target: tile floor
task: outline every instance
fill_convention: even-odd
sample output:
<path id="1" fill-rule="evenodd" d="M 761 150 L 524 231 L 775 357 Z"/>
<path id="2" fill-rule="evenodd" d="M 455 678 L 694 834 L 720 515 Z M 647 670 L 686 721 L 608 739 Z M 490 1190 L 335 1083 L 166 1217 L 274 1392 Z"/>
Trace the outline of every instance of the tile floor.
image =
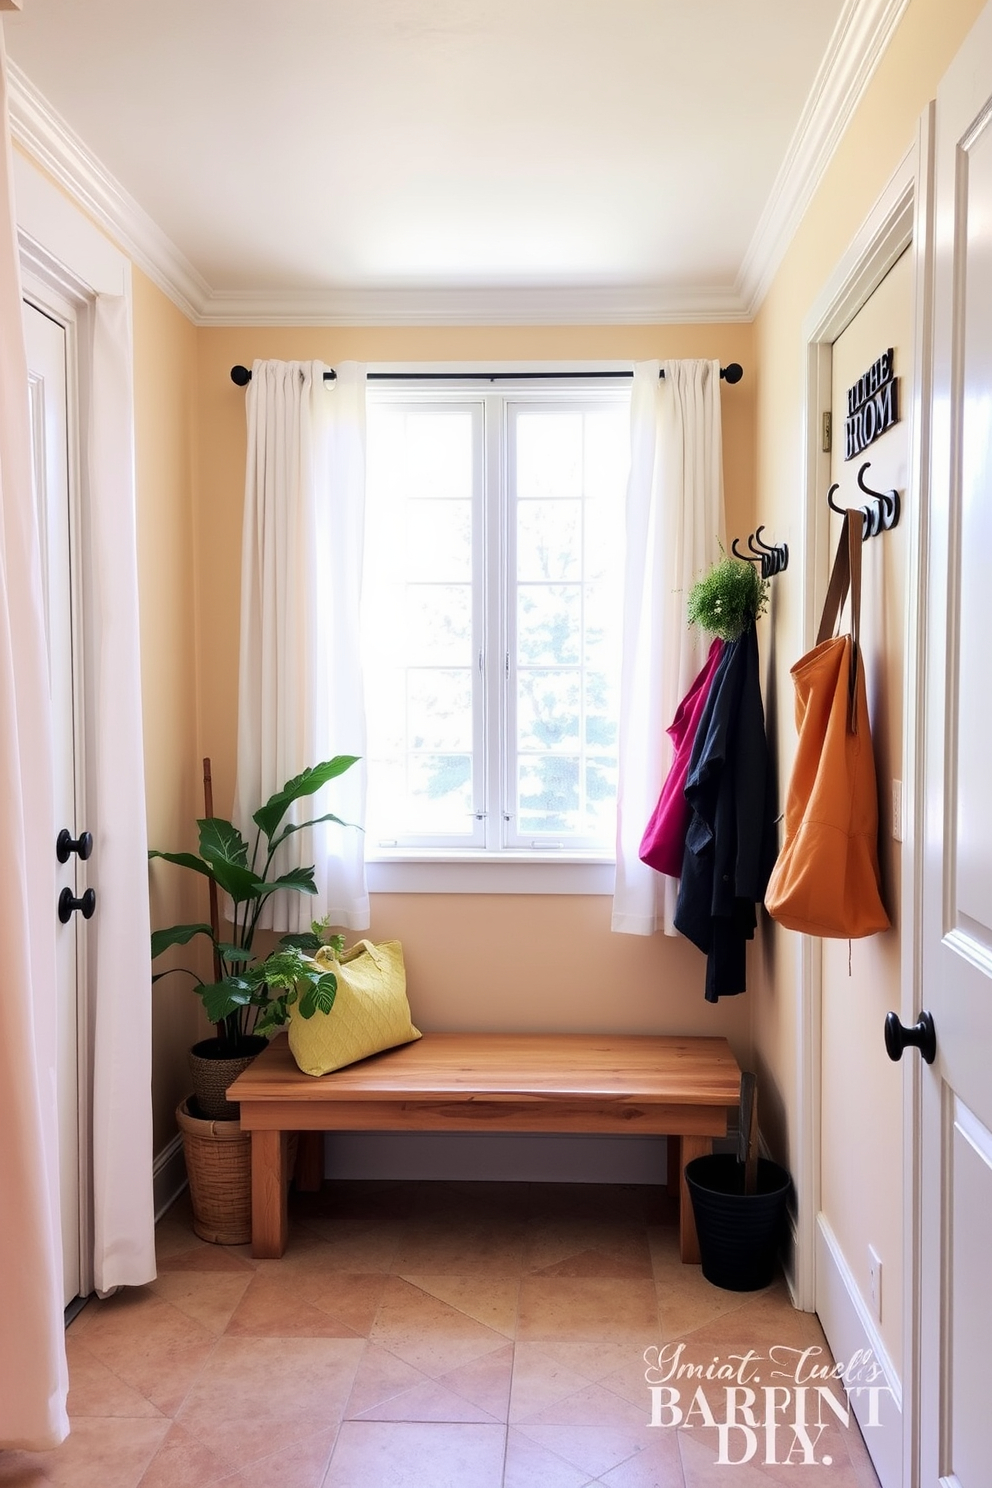
<path id="1" fill-rule="evenodd" d="M 151 1285 L 88 1304 L 68 1329 L 72 1436 L 56 1452 L 0 1454 L 1 1488 L 446 1488 L 748 1488 L 813 1480 L 827 1488 L 878 1488 L 861 1437 L 826 1414 L 828 1423 L 812 1449 L 819 1471 L 804 1472 L 793 1432 L 794 1396 L 782 1411 L 770 1466 L 763 1423 L 749 1463 L 718 1465 L 719 1429 L 704 1423 L 704 1405 L 717 1421 L 726 1417 L 723 1383 L 681 1386 L 682 1409 L 698 1385 L 705 1398 L 683 1427 L 652 1426 L 644 1350 L 686 1344 L 679 1362 L 703 1365 L 753 1351 L 826 1347 L 816 1319 L 792 1310 L 782 1282 L 757 1295 L 720 1291 L 678 1260 L 674 1209 L 661 1189 L 568 1185 L 347 1183 L 291 1198 L 291 1245 L 281 1261 L 252 1262 L 247 1249 L 203 1245 L 193 1234 L 184 1197 L 158 1226 L 159 1276 Z M 726 1456 L 741 1457 L 746 1437 L 739 1428 L 729 1434 Z"/>

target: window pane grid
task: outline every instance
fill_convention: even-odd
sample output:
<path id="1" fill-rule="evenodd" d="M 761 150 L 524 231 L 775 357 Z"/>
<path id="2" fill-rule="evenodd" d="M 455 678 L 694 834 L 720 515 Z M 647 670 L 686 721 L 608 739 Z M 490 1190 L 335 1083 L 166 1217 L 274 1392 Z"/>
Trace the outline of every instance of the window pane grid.
<path id="1" fill-rule="evenodd" d="M 478 674 L 473 664 L 479 633 L 477 606 L 480 406 L 463 404 L 457 407 L 371 406 L 369 412 L 366 561 L 363 588 L 363 649 L 367 694 L 369 779 L 368 846 L 373 852 L 381 843 L 465 847 L 483 846 L 483 821 L 477 816 L 479 743 L 482 727 Z"/>
<path id="2" fill-rule="evenodd" d="M 363 624 L 369 723 L 369 809 L 367 849 L 439 848 L 612 850 L 615 835 L 617 626 L 621 610 L 615 582 L 627 456 L 627 408 L 620 398 L 576 398 L 570 391 L 550 398 L 509 393 L 375 401 L 369 412 L 369 468 Z"/>
<path id="3" fill-rule="evenodd" d="M 542 839 L 573 846 L 612 843 L 611 796 L 615 796 L 615 764 L 606 751 L 611 743 L 611 687 L 604 675 L 616 661 L 607 637 L 592 635 L 596 606 L 589 603 L 591 588 L 601 582 L 602 564 L 597 545 L 604 524 L 589 522 L 594 502 L 612 497 L 612 521 L 619 526 L 620 510 L 615 466 L 612 492 L 590 490 L 590 427 L 599 410 L 515 410 L 511 422 L 509 472 L 509 571 L 515 596 L 510 605 L 514 675 L 508 678 L 509 751 L 507 775 L 515 801 L 506 840 L 513 845 L 537 845 Z M 542 710 L 553 726 L 541 724 Z"/>

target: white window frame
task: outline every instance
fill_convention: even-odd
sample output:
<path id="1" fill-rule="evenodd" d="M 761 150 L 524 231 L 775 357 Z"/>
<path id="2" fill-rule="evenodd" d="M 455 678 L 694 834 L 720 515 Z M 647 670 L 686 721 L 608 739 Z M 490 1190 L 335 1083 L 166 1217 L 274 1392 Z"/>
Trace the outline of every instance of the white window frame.
<path id="1" fill-rule="evenodd" d="M 369 371 L 434 374 L 431 381 L 401 380 L 368 384 L 368 403 L 415 407 L 478 407 L 482 408 L 483 486 L 481 509 L 485 532 L 477 557 L 486 567 L 474 575 L 476 624 L 482 606 L 481 658 L 484 752 L 480 754 L 483 798 L 477 809 L 493 814 L 478 824 L 485 829 L 470 846 L 453 847 L 449 844 L 383 846 L 369 839 L 365 844 L 368 881 L 371 892 L 613 894 L 615 853 L 602 848 L 507 845 L 499 815 L 508 791 L 506 649 L 510 629 L 505 611 L 508 594 L 508 474 L 505 464 L 509 405 L 574 407 L 629 402 L 630 384 L 625 378 L 598 378 L 579 367 L 534 367 L 543 372 L 568 372 L 571 376 L 540 379 L 512 378 L 501 372 L 499 382 L 487 382 L 482 368 L 408 366 L 370 366 Z M 452 373 L 450 382 L 435 377 L 442 370 Z M 466 375 L 480 377 L 479 383 L 464 380 Z M 615 370 L 602 362 L 596 370 Z M 494 438 L 494 419 L 500 430 Z"/>
<path id="2" fill-rule="evenodd" d="M 486 741 L 489 698 L 485 665 L 489 642 L 486 620 L 486 604 L 491 580 L 482 563 L 487 549 L 486 533 L 489 474 L 486 468 L 487 437 L 486 422 L 487 409 L 483 399 L 467 387 L 462 397 L 445 399 L 442 391 L 429 384 L 403 386 L 394 391 L 378 389 L 374 383 L 368 387 L 368 401 L 396 412 L 443 412 L 455 410 L 470 415 L 473 433 L 472 458 L 472 683 L 473 705 L 472 750 L 474 769 L 473 825 L 463 836 L 418 834 L 416 841 L 405 840 L 401 834 L 394 842 L 377 840 L 370 832 L 366 839 L 366 861 L 378 856 L 386 860 L 409 851 L 443 856 L 457 852 L 486 852 L 487 846 L 486 802 L 489 794 Z M 366 533 L 366 550 L 374 563 L 374 550 L 370 548 Z"/>

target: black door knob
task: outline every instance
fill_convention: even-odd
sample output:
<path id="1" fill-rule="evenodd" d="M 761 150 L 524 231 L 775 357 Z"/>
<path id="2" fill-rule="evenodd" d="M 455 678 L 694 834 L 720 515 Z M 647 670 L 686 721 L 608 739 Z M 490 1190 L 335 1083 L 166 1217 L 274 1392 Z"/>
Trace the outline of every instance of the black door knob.
<path id="1" fill-rule="evenodd" d="M 69 829 L 63 828 L 57 836 L 56 849 L 57 858 L 60 863 L 66 863 L 71 852 L 75 851 L 82 860 L 88 859 L 92 853 L 93 843 L 92 834 L 88 831 L 82 832 L 78 839 L 72 839 Z"/>
<path id="2" fill-rule="evenodd" d="M 91 888 L 87 889 L 80 898 L 74 897 L 71 889 L 67 886 L 61 890 L 58 902 L 58 918 L 62 924 L 67 924 L 75 910 L 81 911 L 84 919 L 89 920 L 94 914 L 96 903 L 95 891 Z"/>
<path id="3" fill-rule="evenodd" d="M 897 1014 L 893 1012 L 888 1013 L 885 1020 L 885 1045 L 889 1058 L 894 1061 L 899 1061 L 906 1046 L 918 1047 L 925 1062 L 932 1065 L 936 1056 L 936 1042 L 934 1022 L 931 1014 L 927 1011 L 922 1011 L 916 1024 L 910 1027 L 901 1024 Z"/>

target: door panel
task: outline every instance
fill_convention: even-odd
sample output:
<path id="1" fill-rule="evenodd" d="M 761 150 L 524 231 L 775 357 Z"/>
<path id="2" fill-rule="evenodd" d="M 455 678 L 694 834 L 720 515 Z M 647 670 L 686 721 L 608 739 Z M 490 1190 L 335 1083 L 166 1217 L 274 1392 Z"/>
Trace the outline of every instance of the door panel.
<path id="1" fill-rule="evenodd" d="M 844 1258 L 875 1336 L 861 1341 L 883 1349 L 896 1377 L 903 1371 L 903 1114 L 902 1071 L 887 1059 L 881 1034 L 887 1009 L 900 1006 L 902 966 L 898 912 L 901 897 L 902 849 L 892 818 L 893 781 L 902 780 L 908 526 L 903 524 L 864 543 L 862 556 L 861 653 L 864 665 L 879 798 L 879 853 L 883 900 L 893 925 L 887 932 L 854 941 L 825 939 L 821 943 L 820 1083 L 821 1087 L 821 1177 L 819 1210 Z M 910 425 L 906 413 L 912 405 L 914 325 L 914 267 L 912 250 L 905 251 L 832 346 L 833 432 L 830 479 L 839 486 L 834 499 L 842 507 L 858 507 L 870 500 L 857 485 L 857 473 L 868 462 L 865 481 L 873 490 L 897 489 L 905 497 L 909 485 Z M 891 346 L 903 418 L 860 454 L 846 461 L 847 392 Z M 883 1485 L 898 1485 L 902 1471 L 899 1417 L 887 1395 L 879 1400 L 882 1426 L 863 1432 Z M 836 1277 L 820 1267 L 816 1279 L 815 1303 L 826 1333 L 840 1357 L 846 1318 L 836 1315 Z M 873 1306 L 869 1250 L 879 1258 L 881 1274 Z M 842 519 L 830 517 L 831 552 L 836 549 Z M 867 1397 L 853 1397 L 854 1411 L 866 1417 Z"/>
<path id="2" fill-rule="evenodd" d="M 964 342 L 963 382 L 959 407 L 961 447 L 961 484 L 959 501 L 960 599 L 958 668 L 948 681 L 956 702 L 957 781 L 951 787 L 957 803 L 953 872 L 954 926 L 987 955 L 992 946 L 987 928 L 992 922 L 992 846 L 987 829 L 992 819 L 992 774 L 989 770 L 989 724 L 992 718 L 985 680 L 988 675 L 989 574 L 987 562 L 992 550 L 992 340 L 992 250 L 989 216 L 992 206 L 992 132 L 986 120 L 962 155 L 966 165 L 963 198 L 968 219 L 963 258 L 965 278 L 960 331 Z"/>
<path id="3" fill-rule="evenodd" d="M 987 1126 L 960 1100 L 949 1095 L 950 1133 L 947 1156 L 947 1205 L 949 1217 L 951 1311 L 953 1318 L 947 1387 L 954 1402 L 949 1458 L 960 1482 L 966 1485 L 987 1481 L 988 1443 L 973 1426 L 987 1418 L 987 1386 L 983 1370 L 975 1369 L 975 1361 L 983 1358 L 987 1348 L 987 1318 L 974 1301 L 988 1289 L 988 1237 L 992 1232 L 992 1143 Z"/>
<path id="4" fill-rule="evenodd" d="M 71 589 L 66 328 L 27 302 L 23 312 L 28 357 L 34 493 L 38 519 L 53 718 L 55 816 L 57 828 L 68 827 L 74 839 L 78 834 L 76 819 L 72 594 Z M 57 926 L 58 1114 L 60 1180 L 65 1304 L 77 1297 L 80 1285 L 80 1183 L 77 962 L 80 932 L 77 914 L 65 925 L 57 924 L 55 903 L 51 912 Z M 78 859 L 72 852 L 64 865 L 57 864 L 57 892 L 68 886 L 75 897 L 81 892 Z"/>
<path id="5" fill-rule="evenodd" d="M 988 766 L 992 741 L 992 697 L 989 687 L 990 576 L 992 572 L 992 236 L 992 9 L 986 8 L 939 88 L 936 119 L 936 250 L 933 451 L 929 520 L 923 908 L 923 1000 L 936 1022 L 937 1060 L 923 1078 L 921 1285 L 921 1483 L 927 1488 L 942 1478 L 967 1488 L 988 1483 L 988 1404 L 982 1385 L 992 1314 L 988 1277 L 988 1237 L 992 1229 L 992 855 L 992 782 Z"/>

